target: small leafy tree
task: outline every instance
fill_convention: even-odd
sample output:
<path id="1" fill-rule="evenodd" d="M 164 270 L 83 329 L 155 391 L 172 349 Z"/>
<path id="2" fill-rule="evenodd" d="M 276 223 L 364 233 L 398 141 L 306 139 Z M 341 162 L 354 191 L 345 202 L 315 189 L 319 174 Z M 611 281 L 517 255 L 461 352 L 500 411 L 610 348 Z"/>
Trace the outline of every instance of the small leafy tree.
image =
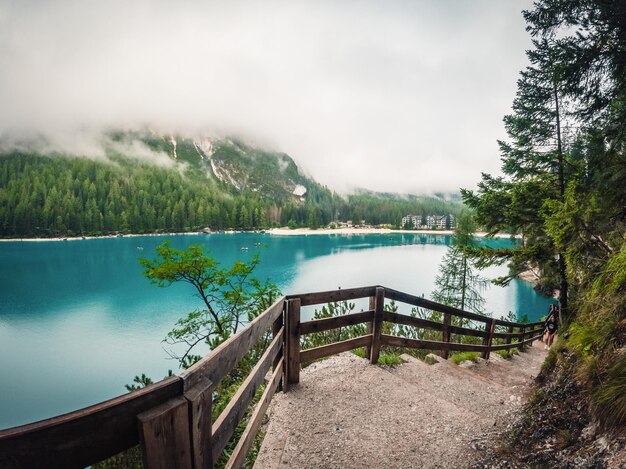
<path id="1" fill-rule="evenodd" d="M 164 288 L 176 282 L 187 283 L 194 287 L 202 306 L 177 321 L 173 330 L 168 333 L 164 341 L 172 347 L 183 345 L 183 354 L 169 349 L 170 355 L 177 360 L 182 368 L 188 368 L 200 359 L 200 355 L 192 353 L 197 345 L 204 343 L 213 349 L 234 334 L 247 322 L 251 321 L 270 306 L 280 294 L 278 287 L 267 280 L 263 282 L 251 276 L 260 261 L 259 256 L 255 255 L 247 262 L 237 261 L 229 268 L 221 267 L 218 261 L 206 253 L 201 246 L 193 245 L 184 250 L 173 249 L 169 240 L 156 248 L 157 257 L 151 260 L 145 258 L 139 259 L 146 277 L 154 284 Z M 213 421 L 223 411 L 247 375 L 258 361 L 272 339 L 269 330 L 224 378 L 216 385 L 213 395 L 212 415 Z M 247 424 L 245 417 L 239 424 L 224 451 L 216 463 L 216 467 L 223 467 Z M 134 378 L 134 384 L 125 386 L 130 392 L 153 383 L 150 378 L 143 374 Z M 265 388 L 260 385 L 250 406 L 256 405 Z M 139 450 L 135 448 L 121 456 L 128 458 Z M 254 446 L 258 450 L 258 438 Z M 136 467 L 131 465 L 119 467 Z M 119 461 L 111 459 L 114 463 Z"/>
<path id="2" fill-rule="evenodd" d="M 201 357 L 192 353 L 197 344 L 206 343 L 212 350 L 238 331 L 243 324 L 252 320 L 269 306 L 281 294 L 276 285 L 268 281 L 263 282 L 251 276 L 260 261 L 258 254 L 254 255 L 250 261 L 237 261 L 229 268 L 221 267 L 216 259 L 205 254 L 202 246 L 192 245 L 184 250 L 173 249 L 169 240 L 156 248 L 157 257 L 151 260 L 145 258 L 139 259 L 146 277 L 154 284 L 164 288 L 176 282 L 183 282 L 192 285 L 196 291 L 195 295 L 201 300 L 202 306 L 177 321 L 173 330 L 168 333 L 164 341 L 172 347 L 183 345 L 184 349 L 182 355 L 172 349 L 168 351 L 172 357 L 177 359 L 183 368 L 188 368 Z"/>

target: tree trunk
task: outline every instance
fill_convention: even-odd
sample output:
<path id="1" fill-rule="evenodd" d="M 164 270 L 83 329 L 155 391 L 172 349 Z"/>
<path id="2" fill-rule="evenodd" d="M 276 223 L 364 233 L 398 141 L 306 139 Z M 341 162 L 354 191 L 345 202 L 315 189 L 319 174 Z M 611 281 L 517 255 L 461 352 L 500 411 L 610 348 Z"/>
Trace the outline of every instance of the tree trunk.
<path id="1" fill-rule="evenodd" d="M 554 84 L 554 93 L 556 117 L 557 147 L 557 152 L 559 188 L 560 202 L 564 201 L 565 186 L 564 173 L 564 160 L 562 147 L 562 143 L 560 119 L 560 112 L 557 86 L 555 77 Z M 564 253 L 558 252 L 558 266 L 560 281 L 560 293 L 559 297 L 560 305 L 560 317 L 561 319 L 567 316 L 568 300 L 568 295 L 567 268 Z"/>

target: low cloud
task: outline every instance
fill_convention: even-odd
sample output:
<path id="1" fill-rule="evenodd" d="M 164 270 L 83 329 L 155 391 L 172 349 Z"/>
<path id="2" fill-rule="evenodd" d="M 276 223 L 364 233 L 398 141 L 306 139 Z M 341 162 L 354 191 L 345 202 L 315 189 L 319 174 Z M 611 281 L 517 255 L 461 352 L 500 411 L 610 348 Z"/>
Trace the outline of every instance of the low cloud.
<path id="1" fill-rule="evenodd" d="M 94 0 L 0 0 L 0 135 L 45 135 L 47 140 L 65 146 L 90 146 L 80 135 L 91 135 L 104 128 L 153 126 L 192 135 L 236 134 L 290 154 L 305 170 L 322 183 L 341 190 L 357 187 L 404 192 L 452 191 L 476 184 L 482 171 L 497 172 L 500 165 L 495 139 L 505 137 L 501 121 L 514 97 L 517 73 L 527 63 L 523 51 L 531 45 L 519 11 L 531 2 L 474 1 L 366 2 L 299 1 L 225 2 L 146 0 L 101 2 Z M 151 159 L 141 148 L 128 149 Z"/>

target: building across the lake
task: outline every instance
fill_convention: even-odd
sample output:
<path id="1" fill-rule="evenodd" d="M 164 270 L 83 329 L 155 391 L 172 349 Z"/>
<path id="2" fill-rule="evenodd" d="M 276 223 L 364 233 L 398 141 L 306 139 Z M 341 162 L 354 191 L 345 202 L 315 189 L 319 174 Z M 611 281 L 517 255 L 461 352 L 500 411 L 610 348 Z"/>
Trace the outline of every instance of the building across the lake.
<path id="1" fill-rule="evenodd" d="M 406 215 L 406 216 L 402 218 L 402 222 L 401 226 L 404 228 L 409 227 L 415 228 L 419 228 L 422 227 L 422 216 L 420 215 Z"/>
<path id="2" fill-rule="evenodd" d="M 408 227 L 418 229 L 436 229 L 440 230 L 449 229 L 454 229 L 456 224 L 455 216 L 451 214 L 445 215 L 430 215 L 423 217 L 420 215 L 407 215 L 402 218 L 402 227 L 407 228 Z"/>

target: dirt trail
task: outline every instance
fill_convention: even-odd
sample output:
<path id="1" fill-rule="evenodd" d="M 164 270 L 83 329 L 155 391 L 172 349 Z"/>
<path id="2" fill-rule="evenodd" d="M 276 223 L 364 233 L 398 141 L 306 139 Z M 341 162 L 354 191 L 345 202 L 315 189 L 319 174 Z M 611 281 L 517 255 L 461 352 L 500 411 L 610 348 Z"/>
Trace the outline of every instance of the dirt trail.
<path id="1" fill-rule="evenodd" d="M 406 355 L 407 363 L 393 368 L 370 366 L 367 361 L 347 353 L 313 364 L 301 372 L 300 384 L 292 387 L 289 393 L 280 393 L 276 396 L 267 433 L 255 465 L 255 469 L 294 468 L 461 468 L 470 466 L 479 454 L 474 448 L 477 438 L 484 432 L 506 427 L 508 413 L 519 408 L 526 399 L 533 378 L 538 372 L 545 356 L 542 342 L 537 342 L 534 347 L 508 361 L 493 353 L 491 359 L 465 368 L 445 361 L 430 366 Z"/>

